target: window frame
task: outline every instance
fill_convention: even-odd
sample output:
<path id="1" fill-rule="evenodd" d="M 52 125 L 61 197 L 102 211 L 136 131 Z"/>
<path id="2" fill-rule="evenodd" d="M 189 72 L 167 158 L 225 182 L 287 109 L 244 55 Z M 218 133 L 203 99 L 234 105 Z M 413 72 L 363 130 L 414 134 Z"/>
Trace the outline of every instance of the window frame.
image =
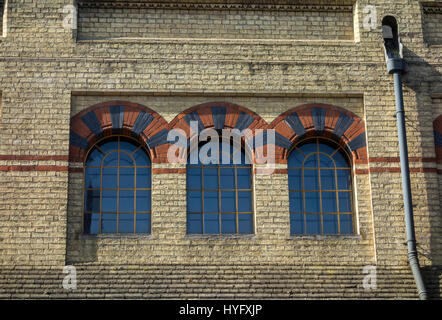
<path id="1" fill-rule="evenodd" d="M 357 211 L 356 196 L 356 178 L 354 173 L 355 167 L 351 153 L 347 148 L 333 138 L 317 135 L 313 136 L 302 138 L 291 146 L 287 153 L 287 184 L 289 199 L 289 233 L 290 237 L 353 237 L 358 235 Z M 346 192 L 350 192 L 351 209 L 351 213 L 340 213 L 339 208 L 339 202 L 336 203 L 336 212 L 328 213 L 323 213 L 323 208 L 322 201 L 320 201 L 320 213 L 306 213 L 305 192 L 312 191 L 310 190 L 304 189 L 304 162 L 310 155 L 305 155 L 303 162 L 303 166 L 298 168 L 293 167 L 289 167 L 289 162 L 288 160 L 292 153 L 302 145 L 311 141 L 315 141 L 316 147 L 316 152 L 319 156 L 319 144 L 333 145 L 335 149 L 334 154 L 341 151 L 348 164 L 349 175 L 350 179 L 349 185 L 352 189 L 348 190 L 339 190 L 337 182 L 337 171 L 339 167 L 334 166 L 336 189 L 331 191 L 337 194 L 341 191 Z M 291 218 L 292 212 L 290 208 L 291 206 L 291 202 L 290 198 L 292 192 L 302 192 L 303 210 L 302 214 L 304 219 L 303 223 L 304 233 L 291 233 L 292 225 Z M 338 215 L 338 233 L 324 233 L 324 225 L 323 218 L 324 214 L 329 214 Z M 307 225 L 306 216 L 308 214 L 321 216 L 321 233 L 307 233 Z M 301 170 L 301 181 L 302 185 L 300 190 L 294 190 L 290 189 L 290 177 L 289 175 L 290 169 L 296 169 Z M 351 229 L 351 233 L 341 233 L 340 220 L 339 215 L 351 215 L 352 219 Z M 315 170 L 317 173 L 318 184 L 321 185 L 321 180 L 320 171 L 324 168 L 320 167 L 319 158 L 317 165 L 314 169 L 308 169 L 311 170 Z M 319 189 L 314 191 L 319 193 L 321 198 L 322 189 L 319 185 Z M 327 153 L 328 158 L 332 156 Z"/>
<path id="2" fill-rule="evenodd" d="M 201 169 L 201 190 L 191 189 L 188 188 L 188 173 L 189 165 L 188 161 L 192 152 L 197 151 L 199 157 L 199 151 L 202 146 L 212 141 L 211 140 L 197 142 L 196 146 L 191 144 L 188 150 L 186 165 L 186 237 L 248 237 L 256 235 L 256 216 L 255 199 L 254 176 L 254 170 L 253 153 L 245 142 L 242 137 L 240 146 L 237 141 L 232 137 L 230 137 L 228 146 L 240 148 L 244 155 L 245 159 L 248 158 L 250 164 L 244 164 L 236 165 L 224 168 L 235 168 L 235 188 L 231 190 L 235 193 L 235 204 L 236 212 L 223 214 L 235 214 L 236 233 L 222 233 L 222 226 L 221 193 L 225 189 L 221 189 L 220 177 L 220 171 L 222 167 L 218 165 L 207 166 L 202 164 L 200 165 L 192 165 L 192 168 Z M 219 233 L 204 233 L 204 206 L 201 212 L 189 212 L 187 196 L 189 191 L 198 191 L 202 193 L 201 195 L 202 207 L 204 202 L 204 178 L 203 169 L 206 168 L 210 168 L 217 169 L 218 182 L 218 205 L 219 225 Z M 202 214 L 202 233 L 188 233 L 188 214 Z M 237 181 L 238 177 L 237 170 L 237 165 L 238 167 L 250 170 L 250 189 L 239 189 Z M 250 191 L 250 212 L 238 212 L 238 191 Z M 239 214 L 251 214 L 252 218 L 252 227 L 250 233 L 239 233 Z M 222 135 L 217 131 L 219 133 L 218 142 L 220 145 L 226 142 Z M 221 149 L 219 149 L 219 154 L 221 155 Z M 232 160 L 232 154 L 230 156 Z"/>
<path id="3" fill-rule="evenodd" d="M 94 142 L 92 146 L 88 150 L 84 158 L 83 164 L 82 195 L 82 206 L 81 235 L 84 236 L 100 237 L 131 236 L 152 236 L 152 159 L 149 150 L 147 146 L 134 137 L 122 134 L 113 134 L 101 138 Z M 97 148 L 97 145 L 104 141 L 108 140 L 108 142 L 117 140 L 119 144 L 121 138 L 126 139 L 132 142 L 136 148 L 132 153 L 136 153 L 139 149 L 143 149 L 150 163 L 150 166 L 138 166 L 141 168 L 150 168 L 150 188 L 140 188 L 149 191 L 150 203 L 150 212 L 139 212 L 141 213 L 150 215 L 150 227 L 148 232 L 144 232 L 136 233 L 136 215 L 135 204 L 133 215 L 134 223 L 133 232 L 126 232 L 124 233 L 118 232 L 119 226 L 119 214 L 118 202 L 119 200 L 117 195 L 117 212 L 113 213 L 117 215 L 116 226 L 116 232 L 109 232 L 105 233 L 101 232 L 101 215 L 103 214 L 101 208 L 101 198 L 102 190 L 101 186 L 103 165 L 99 165 L 100 171 L 100 196 L 99 229 L 97 233 L 85 233 L 85 217 L 87 213 L 85 207 L 85 197 L 87 189 L 85 185 L 86 183 L 86 166 L 90 153 Z M 119 148 L 104 154 L 102 161 L 104 160 L 106 156 L 114 152 L 120 153 Z M 135 162 L 134 167 L 134 181 L 136 181 L 136 170 L 138 167 Z M 134 200 L 136 203 L 136 194 L 137 188 L 132 188 L 134 192 Z M 117 167 L 119 171 L 120 166 L 118 162 Z M 116 190 L 122 189 L 118 187 L 118 181 Z"/>

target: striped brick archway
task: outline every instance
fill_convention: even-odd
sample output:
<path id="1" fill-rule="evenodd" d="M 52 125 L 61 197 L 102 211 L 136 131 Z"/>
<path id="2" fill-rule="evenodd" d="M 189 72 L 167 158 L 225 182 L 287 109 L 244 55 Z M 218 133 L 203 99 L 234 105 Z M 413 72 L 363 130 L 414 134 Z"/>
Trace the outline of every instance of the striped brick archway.
<path id="1" fill-rule="evenodd" d="M 188 146 L 195 135 L 190 126 L 191 121 L 197 121 L 199 132 L 207 128 L 212 128 L 217 130 L 226 129 L 251 130 L 260 129 L 275 129 L 275 141 L 276 163 L 286 163 L 290 148 L 301 139 L 311 136 L 323 136 L 331 138 L 351 152 L 353 163 L 367 163 L 367 157 L 365 127 L 364 121 L 356 115 L 345 109 L 335 106 L 323 104 L 309 104 L 298 106 L 278 116 L 271 124 L 267 124 L 258 114 L 244 107 L 226 102 L 213 102 L 201 104 L 190 108 L 177 115 L 169 124 L 156 112 L 142 105 L 123 101 L 111 101 L 91 106 L 71 118 L 70 145 L 69 162 L 83 162 L 88 150 L 98 139 L 115 134 L 122 134 L 135 137 L 148 147 L 153 162 L 167 162 L 167 151 L 170 144 L 167 140 L 167 133 L 173 129 L 181 129 L 187 134 Z"/>
<path id="2" fill-rule="evenodd" d="M 94 143 L 101 138 L 115 134 L 121 134 L 133 137 L 144 143 L 150 152 L 150 156 L 153 162 L 158 162 L 159 156 L 164 153 L 166 148 L 167 130 L 168 124 L 158 113 L 142 105 L 123 101 L 110 101 L 94 105 L 80 112 L 71 118 L 70 131 L 70 139 L 69 162 L 84 162 L 87 152 Z"/>
<path id="3" fill-rule="evenodd" d="M 228 129 L 237 129 L 242 132 L 245 129 L 250 129 L 254 135 L 256 129 L 266 129 L 269 125 L 258 114 L 244 107 L 234 104 L 226 102 L 211 102 L 198 105 L 190 108 L 177 115 L 171 122 L 169 126 L 169 130 L 176 129 L 180 129 L 185 132 L 187 140 L 187 147 L 190 147 L 190 141 L 197 138 L 190 125 L 191 121 L 197 122 L 199 133 L 205 129 L 210 128 L 217 130 Z M 254 157 L 254 151 L 251 156 Z"/>
<path id="4" fill-rule="evenodd" d="M 436 156 L 436 160 L 438 164 L 442 164 L 442 115 L 439 116 L 439 117 L 435 119 L 433 123 L 434 131 L 435 146 Z"/>
<path id="5" fill-rule="evenodd" d="M 353 163 L 368 163 L 367 155 L 365 125 L 364 121 L 356 115 L 345 109 L 336 106 L 324 104 L 306 104 L 294 108 L 282 114 L 273 121 L 268 127 L 276 130 L 276 160 L 281 163 L 286 163 L 289 152 L 292 146 L 302 139 L 311 136 L 321 136 L 331 138 L 351 152 Z"/>

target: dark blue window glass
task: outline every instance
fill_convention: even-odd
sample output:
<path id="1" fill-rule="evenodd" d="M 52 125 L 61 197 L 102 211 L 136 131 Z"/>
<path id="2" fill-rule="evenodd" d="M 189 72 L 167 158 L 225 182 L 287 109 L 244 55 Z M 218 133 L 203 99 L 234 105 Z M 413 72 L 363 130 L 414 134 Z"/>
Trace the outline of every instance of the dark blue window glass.
<path id="1" fill-rule="evenodd" d="M 96 144 L 90 151 L 85 163 L 84 224 L 84 233 L 88 234 L 109 233 L 150 233 L 151 225 L 151 162 L 147 152 L 139 143 L 132 139 L 118 136 L 103 140 Z"/>
<path id="2" fill-rule="evenodd" d="M 353 217 L 351 168 L 345 151 L 338 145 L 325 139 L 313 138 L 300 143 L 291 152 L 288 158 L 288 178 L 290 205 L 290 234 L 346 234 L 353 233 Z"/>
<path id="3" fill-rule="evenodd" d="M 211 150 L 207 148 L 201 148 L 197 152 L 208 150 L 207 155 L 199 154 L 197 163 L 191 163 L 193 156 L 188 157 L 187 172 L 187 234 L 249 234 L 253 232 L 252 184 L 251 177 L 252 171 L 250 163 L 246 159 L 243 149 L 234 147 L 232 143 L 219 143 L 219 147 Z M 214 163 L 202 164 L 199 157 L 217 159 Z"/>

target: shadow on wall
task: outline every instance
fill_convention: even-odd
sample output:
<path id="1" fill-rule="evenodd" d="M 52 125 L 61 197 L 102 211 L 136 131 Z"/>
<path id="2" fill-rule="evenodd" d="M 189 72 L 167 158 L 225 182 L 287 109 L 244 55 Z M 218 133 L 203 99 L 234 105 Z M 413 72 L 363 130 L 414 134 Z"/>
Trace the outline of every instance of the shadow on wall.
<path id="1" fill-rule="evenodd" d="M 403 85 L 404 93 L 411 90 L 416 94 L 417 112 L 417 116 L 416 121 L 406 118 L 407 137 L 417 136 L 422 138 L 420 147 L 423 152 L 422 158 L 431 158 L 434 153 L 429 154 L 430 150 L 435 150 L 434 134 L 433 129 L 433 121 L 438 115 L 433 114 L 431 93 L 442 92 L 442 75 L 435 67 L 431 65 L 418 55 L 404 46 L 403 51 L 406 64 L 406 73 L 403 78 Z M 439 183 L 438 174 L 430 171 L 427 175 L 431 175 L 435 179 L 418 181 L 412 181 L 425 191 L 427 195 L 426 203 L 421 205 L 428 206 L 430 212 L 429 216 L 430 232 L 429 236 L 416 232 L 418 251 L 421 259 L 425 257 L 430 260 L 433 267 L 424 267 L 423 271 L 430 294 L 436 296 L 440 296 L 440 287 L 442 264 L 442 210 L 442 204 L 439 195 Z M 413 195 L 414 205 L 415 224 L 419 225 L 419 219 L 416 218 L 419 214 L 419 209 L 416 205 L 417 196 Z M 429 237 L 429 245 L 428 249 L 424 249 L 419 243 L 420 239 L 425 241 L 425 237 Z M 406 116 L 409 109 L 405 103 Z M 427 141 L 432 141 L 432 145 Z"/>
<path id="2" fill-rule="evenodd" d="M 83 173 L 69 173 L 69 204 L 68 202 L 69 213 L 67 216 L 67 242 L 66 263 L 70 264 L 79 262 L 84 263 L 97 262 L 97 255 L 98 247 L 97 238 L 92 236 L 82 234 L 83 232 L 82 227 L 84 224 L 81 205 L 83 205 L 83 183 L 76 180 L 80 179 L 83 180 Z"/>

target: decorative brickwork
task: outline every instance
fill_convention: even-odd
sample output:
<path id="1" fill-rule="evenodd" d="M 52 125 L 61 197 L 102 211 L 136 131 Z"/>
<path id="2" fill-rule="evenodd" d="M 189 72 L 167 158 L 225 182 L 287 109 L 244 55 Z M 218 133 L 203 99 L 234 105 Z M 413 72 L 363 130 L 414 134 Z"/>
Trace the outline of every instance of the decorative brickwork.
<path id="1" fill-rule="evenodd" d="M 97 140 L 113 134 L 120 134 L 132 136 L 140 139 L 147 147 L 150 152 L 151 159 L 156 160 L 161 150 L 161 146 L 165 144 L 167 137 L 167 123 L 159 114 L 148 108 L 138 104 L 121 101 L 111 101 L 92 106 L 76 115 L 71 120 L 70 143 L 70 162 L 83 162 L 88 150 Z"/>
<path id="2" fill-rule="evenodd" d="M 288 111 L 281 115 L 272 122 L 269 127 L 275 129 L 280 135 L 277 143 L 277 158 L 282 162 L 286 162 L 291 147 L 299 141 L 307 137 L 318 136 L 324 136 L 335 140 L 341 145 L 352 153 L 353 159 L 353 163 L 367 163 L 367 152 L 365 126 L 364 121 L 354 114 L 342 108 L 334 106 L 322 104 L 310 104 L 296 107 Z"/>

